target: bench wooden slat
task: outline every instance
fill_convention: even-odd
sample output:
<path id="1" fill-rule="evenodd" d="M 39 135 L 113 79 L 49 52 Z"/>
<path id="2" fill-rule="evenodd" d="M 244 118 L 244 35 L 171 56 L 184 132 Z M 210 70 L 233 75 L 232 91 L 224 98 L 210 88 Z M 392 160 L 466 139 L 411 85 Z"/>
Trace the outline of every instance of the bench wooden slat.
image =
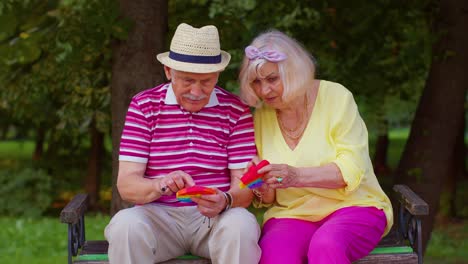
<path id="1" fill-rule="evenodd" d="M 377 263 L 382 264 L 392 264 L 396 263 L 401 264 L 412 264 L 417 263 L 418 259 L 417 255 L 414 253 L 404 253 L 402 254 L 379 254 L 369 255 L 362 259 L 352 263 L 357 264 L 373 264 Z M 165 264 L 211 264 L 210 260 L 204 259 L 191 260 L 177 259 L 173 259 L 162 263 Z M 109 264 L 108 260 L 100 261 L 94 261 L 91 260 L 87 261 L 76 261 L 73 263 L 90 264 Z"/>
<path id="2" fill-rule="evenodd" d="M 175 260 L 170 260 L 165 262 L 161 262 L 161 264 L 210 264 L 212 263 L 208 260 L 202 259 L 204 260 L 181 260 L 177 259 Z M 73 263 L 86 264 L 109 264 L 109 262 L 107 261 L 76 261 Z"/>
<path id="3" fill-rule="evenodd" d="M 160 263 L 162 264 L 190 264 L 211 264 L 211 261 L 207 259 L 172 259 L 174 260 L 170 260 L 163 262 Z M 109 261 L 107 260 L 77 260 L 79 261 L 74 261 L 74 263 L 87 264 L 109 264 Z"/>
<path id="4" fill-rule="evenodd" d="M 108 242 L 104 240 L 100 240 L 98 241 L 86 241 L 80 253 L 80 255 L 100 254 L 107 254 L 108 248 Z"/>
<path id="5" fill-rule="evenodd" d="M 81 251 L 80 252 L 79 257 L 89 255 L 89 256 L 96 255 L 107 255 L 108 247 L 108 242 L 104 240 L 97 240 L 93 241 L 86 241 Z M 162 263 L 169 264 L 182 264 L 186 263 L 197 264 L 205 264 L 212 263 L 208 260 L 204 259 L 185 259 L 182 258 L 170 260 Z M 88 264 L 104 264 L 109 262 L 106 260 L 96 260 L 96 258 L 93 260 L 81 260 L 75 261 L 75 263 Z"/>
<path id="6" fill-rule="evenodd" d="M 418 262 L 418 258 L 417 254 L 413 253 L 407 253 L 405 254 L 375 254 L 369 255 L 362 259 L 352 263 L 359 264 L 373 264 L 377 263 L 382 264 L 396 264 L 394 263 L 403 264 L 414 264 Z"/>
<path id="7" fill-rule="evenodd" d="M 77 260 L 79 261 L 75 261 L 72 263 L 88 264 L 109 264 L 109 261 L 87 261 Z"/>
<path id="8" fill-rule="evenodd" d="M 383 244 L 387 241 L 382 240 L 380 245 L 374 253 L 356 262 L 357 264 L 376 263 L 384 263 L 382 264 L 391 263 L 403 263 L 401 264 L 417 263 L 417 255 L 414 253 L 377 253 L 380 251 L 390 250 L 403 251 L 403 252 L 408 251 L 407 247 L 395 247 L 391 245 Z M 108 248 L 108 242 L 104 240 L 100 241 L 86 241 L 80 253 L 81 260 L 75 261 L 75 263 L 88 264 L 104 264 L 108 263 L 106 256 Z M 189 263 L 194 264 L 207 264 L 212 263 L 206 259 L 177 259 L 166 261 L 165 264 L 185 264 Z M 83 257 L 88 257 L 88 259 L 83 259 Z M 98 260 L 100 258 L 103 260 Z"/>
<path id="9" fill-rule="evenodd" d="M 86 241 L 81 251 L 80 250 L 80 255 L 99 254 L 107 254 L 108 248 L 108 242 L 105 240 L 93 240 L 89 241 Z M 393 247 L 406 246 L 406 244 L 398 238 L 397 234 L 395 229 L 392 229 L 380 242 L 377 247 Z"/>

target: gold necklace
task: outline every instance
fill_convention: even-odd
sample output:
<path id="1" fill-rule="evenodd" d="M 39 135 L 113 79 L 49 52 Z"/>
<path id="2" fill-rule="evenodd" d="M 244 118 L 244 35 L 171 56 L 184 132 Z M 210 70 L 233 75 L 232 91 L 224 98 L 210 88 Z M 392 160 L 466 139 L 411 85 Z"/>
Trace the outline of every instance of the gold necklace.
<path id="1" fill-rule="evenodd" d="M 299 139 L 303 134 L 305 130 L 305 126 L 302 126 L 302 129 L 299 129 L 294 131 L 290 131 L 284 128 L 284 126 L 281 121 L 280 124 L 280 129 L 283 133 L 285 135 L 290 139 L 295 140 Z"/>
<path id="2" fill-rule="evenodd" d="M 276 114 L 280 129 L 283 133 L 285 135 L 289 138 L 293 140 L 296 140 L 300 138 L 303 134 L 307 125 L 304 121 L 306 116 L 308 113 L 308 98 L 307 93 L 304 102 L 304 111 L 301 111 L 301 114 L 298 121 L 295 127 L 291 129 L 286 127 L 283 122 L 280 115 L 278 110 L 276 110 Z"/>

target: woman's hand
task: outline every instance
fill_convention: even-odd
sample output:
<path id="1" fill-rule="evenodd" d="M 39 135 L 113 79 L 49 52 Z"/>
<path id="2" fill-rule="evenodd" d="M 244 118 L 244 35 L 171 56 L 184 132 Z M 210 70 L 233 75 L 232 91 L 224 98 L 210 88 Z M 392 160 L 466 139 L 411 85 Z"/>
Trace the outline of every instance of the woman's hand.
<path id="1" fill-rule="evenodd" d="M 243 174 L 245 174 L 251 166 L 256 165 L 261 162 L 261 160 L 258 156 L 254 156 L 250 162 L 249 161 L 246 167 L 243 172 Z"/>
<path id="2" fill-rule="evenodd" d="M 273 189 L 280 188 L 297 187 L 298 178 L 300 173 L 298 168 L 284 164 L 271 164 L 266 166 L 259 170 L 259 173 L 266 173 L 263 177 L 264 184 Z"/>
<path id="3" fill-rule="evenodd" d="M 218 189 L 216 189 L 217 193 L 216 194 L 208 195 L 203 195 L 200 197 L 192 197 L 191 200 L 199 205 L 197 207 L 201 214 L 209 218 L 212 218 L 218 215 L 225 209 L 227 205 L 227 201 L 223 192 Z"/>

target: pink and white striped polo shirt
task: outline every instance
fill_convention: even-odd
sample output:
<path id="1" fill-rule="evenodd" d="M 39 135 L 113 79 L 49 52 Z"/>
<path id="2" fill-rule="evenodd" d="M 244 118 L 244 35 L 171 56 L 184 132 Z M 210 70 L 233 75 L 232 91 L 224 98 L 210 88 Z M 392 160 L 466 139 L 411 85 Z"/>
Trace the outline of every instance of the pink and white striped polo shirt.
<path id="1" fill-rule="evenodd" d="M 244 168 L 256 153 L 252 115 L 248 107 L 240 101 L 238 97 L 218 87 L 213 90 L 208 104 L 198 112 L 188 112 L 177 103 L 171 84 L 166 83 L 139 93 L 133 97 L 128 110 L 121 139 L 119 160 L 146 163 L 145 178 L 158 178 L 176 170 L 181 170 L 191 175 L 197 185 L 216 187 L 223 191 L 228 191 L 230 184 L 230 169 Z M 162 203 L 172 206 L 185 206 L 194 204 L 179 202 L 173 196 L 163 196 L 155 202 Z"/>

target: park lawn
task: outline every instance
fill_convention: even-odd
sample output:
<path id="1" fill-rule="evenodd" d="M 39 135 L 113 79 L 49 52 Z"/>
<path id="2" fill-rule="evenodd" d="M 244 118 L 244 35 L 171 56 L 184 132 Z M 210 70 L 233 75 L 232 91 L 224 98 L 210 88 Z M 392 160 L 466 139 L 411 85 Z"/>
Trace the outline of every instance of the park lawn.
<path id="1" fill-rule="evenodd" d="M 25 164 L 31 163 L 32 155 L 34 147 L 34 142 L 30 140 L 19 141 L 15 141 L 0 141 L 0 169 L 9 169 L 16 168 Z"/>
<path id="2" fill-rule="evenodd" d="M 468 221 L 464 220 L 465 221 L 455 221 L 448 223 L 438 223 L 432 233 L 425 255 L 425 263 L 430 264 L 440 263 L 455 264 L 468 263 Z"/>
<path id="3" fill-rule="evenodd" d="M 28 263 L 43 264 L 67 263 L 67 225 L 60 222 L 58 215 L 56 218 L 52 217 L 48 217 L 33 219 L 5 217 L 0 217 L 0 256 L 0 263 L 5 264 L 24 264 Z M 103 230 L 109 221 L 109 216 L 101 215 L 87 216 L 85 220 L 87 240 L 104 240 Z"/>
<path id="4" fill-rule="evenodd" d="M 23 159 L 28 158 L 30 159 L 33 152 L 34 146 L 34 142 L 31 140 L 8 140 L 4 141 L 0 141 L 1 145 L 0 150 L 0 157 L 4 158 L 15 159 Z"/>

